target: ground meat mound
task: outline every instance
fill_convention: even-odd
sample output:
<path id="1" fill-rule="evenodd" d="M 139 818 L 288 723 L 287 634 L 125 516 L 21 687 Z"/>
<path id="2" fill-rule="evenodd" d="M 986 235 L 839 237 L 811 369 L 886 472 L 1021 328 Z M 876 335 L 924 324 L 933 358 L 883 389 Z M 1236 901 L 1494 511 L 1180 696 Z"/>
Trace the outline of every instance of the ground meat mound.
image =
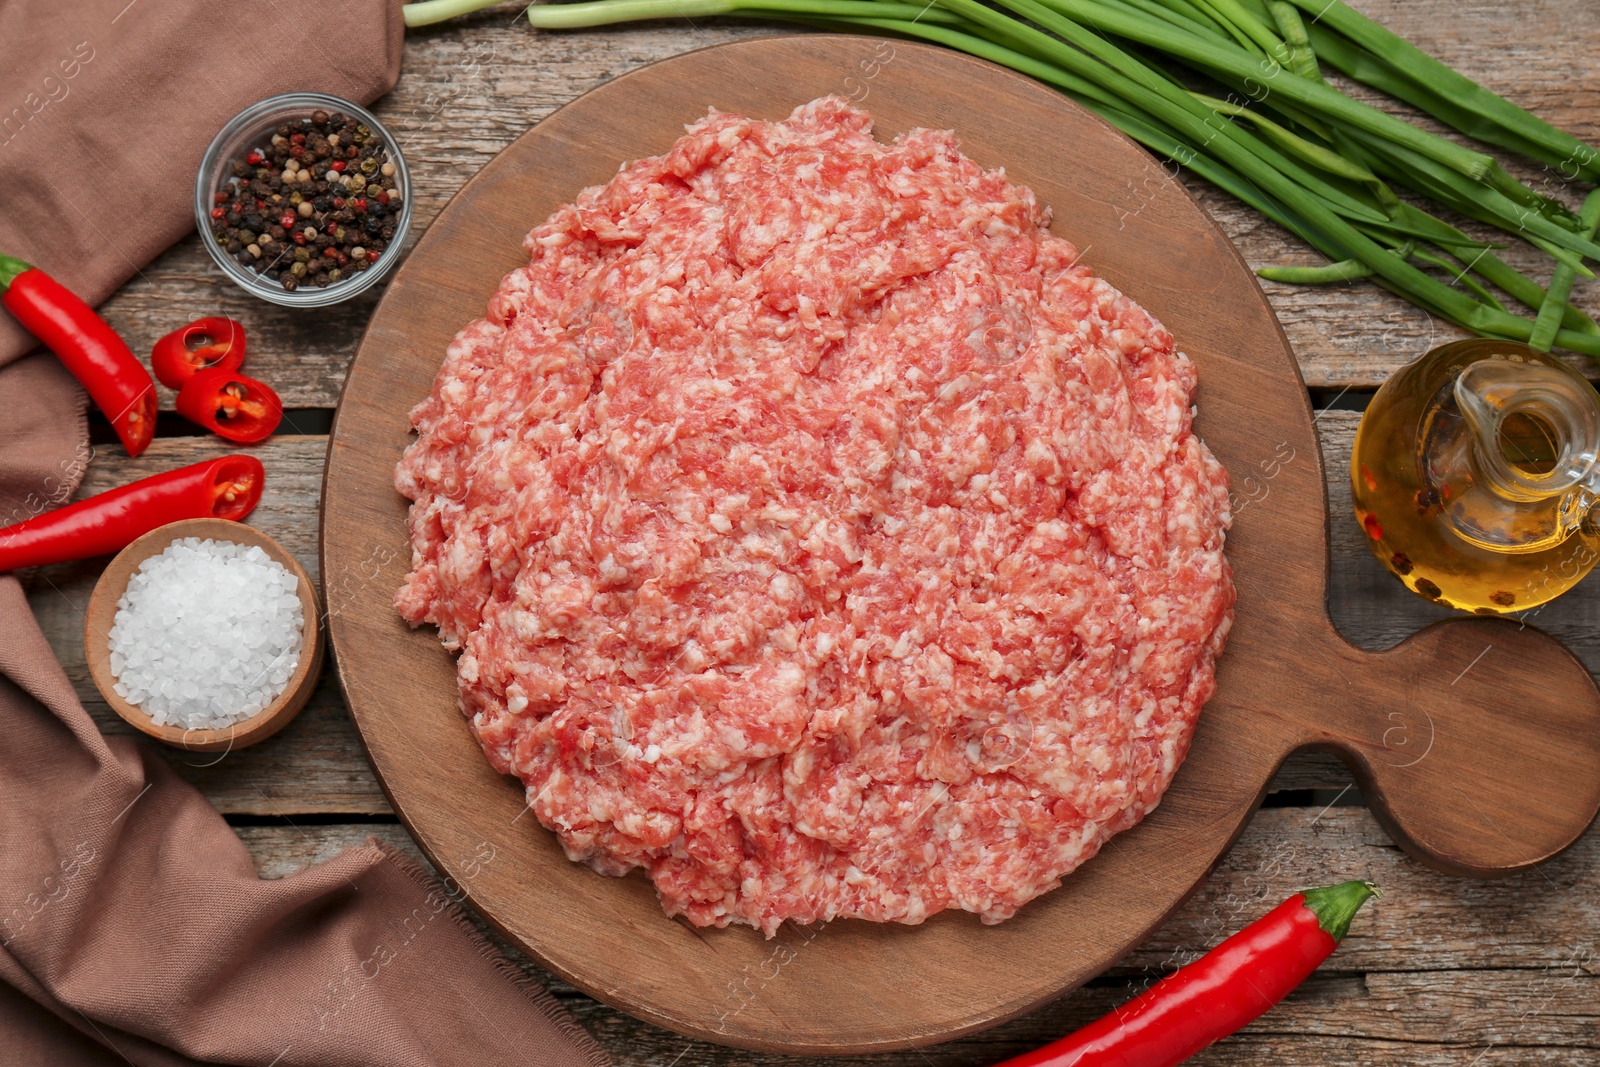
<path id="1" fill-rule="evenodd" d="M 1030 191 L 962 156 L 952 133 L 917 129 L 886 147 L 873 139 L 869 114 L 827 97 L 772 123 L 712 111 L 662 156 L 636 161 L 528 234 L 529 265 L 513 271 L 451 346 L 396 476 L 410 507 L 413 569 L 396 602 L 407 621 L 434 624 L 458 658 L 460 706 L 493 767 L 524 782 L 529 808 L 574 859 L 612 876 L 643 867 L 668 913 L 701 925 L 802 923 L 844 917 L 915 923 L 948 907 L 1003 921 L 1153 809 L 1184 757 L 1232 617 L 1233 589 L 1223 549 L 1229 511 L 1225 472 L 1190 428 L 1196 371 L 1160 323 L 1085 267 Z"/>

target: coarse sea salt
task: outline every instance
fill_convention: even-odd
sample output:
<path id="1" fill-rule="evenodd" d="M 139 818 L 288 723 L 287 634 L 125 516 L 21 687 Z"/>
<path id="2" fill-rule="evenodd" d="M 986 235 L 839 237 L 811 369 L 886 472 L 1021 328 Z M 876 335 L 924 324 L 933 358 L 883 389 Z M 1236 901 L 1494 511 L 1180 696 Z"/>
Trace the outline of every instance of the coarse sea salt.
<path id="1" fill-rule="evenodd" d="M 304 642 L 304 615 L 295 574 L 257 547 L 210 539 L 183 538 L 144 562 L 130 578 L 109 633 L 110 667 L 116 677 L 115 692 L 146 712 L 156 724 L 191 729 L 216 729 L 240 722 L 264 710 L 284 691 L 299 662 Z"/>

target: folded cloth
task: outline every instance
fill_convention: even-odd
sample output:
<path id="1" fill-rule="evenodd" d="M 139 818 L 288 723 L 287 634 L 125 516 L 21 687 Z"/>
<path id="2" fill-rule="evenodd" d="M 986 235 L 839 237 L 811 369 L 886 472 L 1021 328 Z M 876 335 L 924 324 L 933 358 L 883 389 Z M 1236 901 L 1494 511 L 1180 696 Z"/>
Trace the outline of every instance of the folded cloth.
<path id="1" fill-rule="evenodd" d="M 279 881 L 261 881 L 244 846 L 219 815 L 141 739 L 101 737 L 32 617 L 17 579 L 0 574 L 0 1060 L 6 1067 L 224 1064 L 337 1067 L 449 1064 L 605 1065 L 606 1056 L 546 991 L 527 981 L 472 930 L 451 892 L 410 861 L 373 841 Z M 320 89 L 368 103 L 398 78 L 401 32 L 398 2 L 330 6 L 309 0 L 219 5 L 202 0 L 8 0 L 0 6 L 0 69 L 6 72 L 0 124 L 0 252 L 34 261 L 95 303 L 190 227 L 189 181 L 208 140 L 231 114 L 261 97 L 292 89 Z M 83 393 L 48 352 L 19 358 L 35 343 L 0 314 L 0 527 L 65 502 L 89 463 Z"/>
<path id="2" fill-rule="evenodd" d="M 371 0 L 333 5 L 312 0 L 220 4 L 205 0 L 7 0 L 0 7 L 0 189 L 5 190 L 0 220 L 0 254 L 21 258 L 46 270 L 91 305 L 97 305 L 153 258 L 193 228 L 193 183 L 205 148 L 229 118 L 259 99 L 289 91 L 322 91 L 366 104 L 390 89 L 399 77 L 403 34 L 400 0 Z M 15 322 L 0 315 L 0 365 L 36 344 Z"/>

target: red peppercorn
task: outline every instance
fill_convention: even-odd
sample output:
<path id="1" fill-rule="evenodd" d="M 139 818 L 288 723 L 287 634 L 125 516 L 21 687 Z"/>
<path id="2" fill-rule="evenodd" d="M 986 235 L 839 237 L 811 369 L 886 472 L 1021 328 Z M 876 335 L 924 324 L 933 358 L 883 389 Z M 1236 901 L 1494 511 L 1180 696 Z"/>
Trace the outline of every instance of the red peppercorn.
<path id="1" fill-rule="evenodd" d="M 329 221 L 326 225 L 324 231 L 326 234 L 331 235 L 335 234 L 338 228 L 337 223 L 333 221 Z"/>
<path id="2" fill-rule="evenodd" d="M 335 197 L 333 200 L 334 209 L 341 209 L 345 207 L 347 202 L 343 197 Z"/>
<path id="3" fill-rule="evenodd" d="M 337 261 L 341 267 L 349 264 L 350 258 L 347 253 L 340 252 L 337 256 Z"/>
<path id="4" fill-rule="evenodd" d="M 302 145 L 305 143 L 306 137 L 303 132 L 296 132 L 290 135 L 290 141 L 296 145 Z"/>
<path id="5" fill-rule="evenodd" d="M 297 230 L 292 235 L 292 239 L 295 244 L 302 246 L 306 244 L 307 240 L 306 236 L 302 230 Z"/>
<path id="6" fill-rule="evenodd" d="M 279 217 L 279 222 L 282 227 L 287 230 L 295 227 L 297 220 L 296 214 L 290 212 L 286 212 Z"/>
<path id="7" fill-rule="evenodd" d="M 215 194 L 215 203 L 220 204 L 226 203 L 229 198 L 229 196 L 227 192 L 220 191 Z"/>
<path id="8" fill-rule="evenodd" d="M 340 254 L 334 247 L 329 247 L 323 251 L 323 257 L 337 261 L 340 255 Z"/>
<path id="9" fill-rule="evenodd" d="M 256 198 L 255 201 L 256 209 L 259 211 L 265 211 L 265 200 L 262 198 Z"/>
<path id="10" fill-rule="evenodd" d="M 347 165 L 344 160 L 334 160 L 330 165 L 330 169 L 339 172 L 345 171 Z"/>
<path id="11" fill-rule="evenodd" d="M 388 205 L 390 199 L 387 191 L 380 191 L 375 198 L 380 204 Z"/>
<path id="12" fill-rule="evenodd" d="M 366 199 L 362 197 L 358 197 L 351 201 L 351 208 L 359 214 L 364 214 L 367 210 L 368 205 Z"/>
<path id="13" fill-rule="evenodd" d="M 212 218 L 217 219 L 221 219 L 225 217 L 226 213 L 222 207 L 214 207 L 210 213 Z"/>
<path id="14" fill-rule="evenodd" d="M 246 158 L 246 163 L 252 166 L 258 166 L 264 162 L 264 158 L 259 151 L 251 151 Z"/>
<path id="15" fill-rule="evenodd" d="M 306 151 L 303 145 L 295 144 L 290 146 L 289 152 L 290 156 L 298 160 L 306 157 Z"/>

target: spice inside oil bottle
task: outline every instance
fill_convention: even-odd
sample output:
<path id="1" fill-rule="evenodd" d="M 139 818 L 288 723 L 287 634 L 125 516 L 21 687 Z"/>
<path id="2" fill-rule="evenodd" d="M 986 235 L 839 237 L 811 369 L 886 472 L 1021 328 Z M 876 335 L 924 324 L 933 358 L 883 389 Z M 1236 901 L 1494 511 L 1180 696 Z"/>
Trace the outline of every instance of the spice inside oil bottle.
<path id="1" fill-rule="evenodd" d="M 1355 509 L 1374 554 L 1409 588 L 1438 603 L 1484 614 L 1514 612 L 1547 602 L 1581 580 L 1600 558 L 1600 513 L 1592 514 L 1600 484 L 1600 398 L 1590 384 L 1560 361 L 1516 342 L 1476 339 L 1443 346 L 1397 372 L 1372 399 L 1358 432 L 1351 466 Z"/>

